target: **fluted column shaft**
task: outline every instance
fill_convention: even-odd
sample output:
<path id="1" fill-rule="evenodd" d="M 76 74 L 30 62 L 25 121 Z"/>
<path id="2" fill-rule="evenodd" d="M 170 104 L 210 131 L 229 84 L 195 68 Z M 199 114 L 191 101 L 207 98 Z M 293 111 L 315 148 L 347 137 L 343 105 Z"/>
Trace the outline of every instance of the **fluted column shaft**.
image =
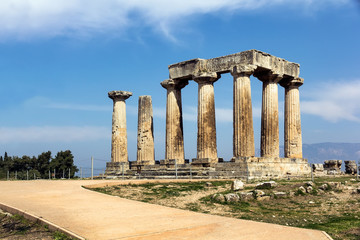
<path id="1" fill-rule="evenodd" d="M 219 79 L 216 73 L 210 74 L 203 74 L 199 76 L 194 76 L 194 81 L 198 83 L 198 123 L 197 146 L 197 159 L 202 159 L 207 158 L 213 161 L 217 160 L 216 130 L 215 111 L 214 88 L 213 83 Z"/>
<path id="2" fill-rule="evenodd" d="M 278 87 L 277 83 L 282 79 L 282 75 L 274 74 L 271 72 L 267 72 L 262 74 L 255 74 L 256 77 L 263 82 L 262 103 L 261 128 L 261 157 L 279 157 L 279 129 L 278 106 Z"/>
<path id="3" fill-rule="evenodd" d="M 113 103 L 112 126 L 112 134 L 111 157 L 111 162 L 128 162 L 127 139 L 126 115 L 126 107 L 125 100 L 130 97 L 133 93 L 122 91 L 113 91 L 108 94 L 109 98 L 113 99 Z"/>
<path id="4" fill-rule="evenodd" d="M 182 104 L 181 99 L 181 89 L 187 85 L 189 81 L 176 81 L 171 79 L 161 82 L 161 84 L 167 91 L 166 117 L 166 132 L 165 155 L 166 160 L 172 159 L 176 159 L 178 164 L 184 164 L 185 162 L 183 132 Z"/>
<path id="5" fill-rule="evenodd" d="M 138 127 L 137 150 L 137 164 L 151 165 L 155 164 L 154 138 L 153 131 L 153 118 L 152 101 L 151 96 L 139 96 L 138 115 Z"/>
<path id="6" fill-rule="evenodd" d="M 250 75 L 254 72 L 255 66 L 247 65 L 242 66 L 236 66 L 231 73 L 234 77 L 233 90 L 233 155 L 235 158 L 240 157 L 248 157 L 255 156 L 254 132 L 253 127 L 252 105 L 251 98 L 251 92 Z"/>
<path id="7" fill-rule="evenodd" d="M 288 158 L 302 158 L 302 145 L 301 126 L 300 105 L 299 88 L 303 83 L 303 79 L 297 78 L 290 82 L 285 85 L 285 109 L 284 132 L 284 156 Z"/>

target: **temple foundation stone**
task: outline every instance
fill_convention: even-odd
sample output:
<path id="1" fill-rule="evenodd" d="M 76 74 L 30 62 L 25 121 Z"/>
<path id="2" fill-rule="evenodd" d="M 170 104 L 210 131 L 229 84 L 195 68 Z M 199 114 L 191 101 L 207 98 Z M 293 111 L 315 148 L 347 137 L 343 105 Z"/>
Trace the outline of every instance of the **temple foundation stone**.
<path id="1" fill-rule="evenodd" d="M 137 147 L 137 164 L 144 165 L 151 165 L 155 164 L 154 140 L 153 129 L 153 118 L 152 101 L 151 96 L 139 96 L 138 115 L 138 124 Z"/>
<path id="2" fill-rule="evenodd" d="M 176 81 L 169 79 L 161 82 L 161 86 L 167 89 L 166 119 L 166 132 L 165 155 L 165 164 L 174 164 L 176 159 L 176 164 L 184 164 L 185 162 L 184 148 L 183 131 L 182 105 L 181 94 L 181 89 L 188 84 L 188 80 L 182 81 Z"/>
<path id="3" fill-rule="evenodd" d="M 214 88 L 213 83 L 219 79 L 218 74 L 214 73 L 207 73 L 201 72 L 203 73 L 193 76 L 193 80 L 198 84 L 198 124 L 197 143 L 197 158 L 193 160 L 193 164 L 197 164 L 205 166 L 209 166 L 214 164 L 218 162 L 217 152 L 216 135 L 215 109 L 214 92 Z"/>

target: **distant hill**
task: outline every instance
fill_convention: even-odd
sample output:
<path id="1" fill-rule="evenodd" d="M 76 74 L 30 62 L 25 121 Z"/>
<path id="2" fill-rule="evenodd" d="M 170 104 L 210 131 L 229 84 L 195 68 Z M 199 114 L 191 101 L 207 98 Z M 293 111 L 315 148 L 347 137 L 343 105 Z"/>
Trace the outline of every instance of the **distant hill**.
<path id="1" fill-rule="evenodd" d="M 338 159 L 339 160 L 355 160 L 358 162 L 360 159 L 360 143 L 331 143 L 303 144 L 303 157 L 308 159 L 309 163 L 322 163 L 326 160 Z M 284 157 L 284 147 L 280 145 L 280 157 Z M 260 156 L 260 149 L 256 149 L 256 156 Z"/>
<path id="2" fill-rule="evenodd" d="M 308 159 L 310 163 L 323 163 L 324 160 L 336 159 L 341 160 L 355 160 L 358 162 L 360 158 L 360 143 L 318 143 L 316 144 L 303 144 L 303 157 Z"/>

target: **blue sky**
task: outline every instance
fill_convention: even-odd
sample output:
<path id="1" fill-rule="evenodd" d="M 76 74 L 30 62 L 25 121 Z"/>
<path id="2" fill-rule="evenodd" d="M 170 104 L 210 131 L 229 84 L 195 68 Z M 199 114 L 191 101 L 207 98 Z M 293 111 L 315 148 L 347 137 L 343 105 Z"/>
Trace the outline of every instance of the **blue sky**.
<path id="1" fill-rule="evenodd" d="M 164 158 L 166 90 L 158 83 L 168 78 L 168 65 L 193 58 L 211 58 L 252 49 L 257 49 L 300 64 L 300 75 L 306 81 L 300 89 L 303 138 L 303 143 L 336 142 L 360 142 L 360 30 L 360 1 L 342 0 L 242 0 L 174 1 L 158 0 L 154 1 L 90 0 L 2 0 L 0 4 L 0 107 L 0 153 L 7 151 L 9 155 L 37 155 L 50 149 L 54 154 L 58 151 L 69 149 L 74 153 L 77 166 L 90 166 L 90 157 L 94 155 L 96 168 L 105 168 L 105 160 L 110 161 L 112 102 L 107 96 L 107 92 L 113 90 L 133 91 L 133 96 L 127 100 L 128 146 L 130 161 L 136 160 L 137 107 L 139 95 L 151 95 L 153 99 L 156 159 Z M 232 157 L 232 76 L 226 73 L 215 84 L 218 154 L 227 160 Z M 183 103 L 186 158 L 196 157 L 196 127 L 197 83 L 191 82 L 183 91 Z M 252 77 L 252 92 L 255 138 L 257 149 L 260 142 L 261 82 Z M 283 114 L 284 90 L 279 86 L 280 124 L 280 139 L 282 145 L 283 135 Z"/>

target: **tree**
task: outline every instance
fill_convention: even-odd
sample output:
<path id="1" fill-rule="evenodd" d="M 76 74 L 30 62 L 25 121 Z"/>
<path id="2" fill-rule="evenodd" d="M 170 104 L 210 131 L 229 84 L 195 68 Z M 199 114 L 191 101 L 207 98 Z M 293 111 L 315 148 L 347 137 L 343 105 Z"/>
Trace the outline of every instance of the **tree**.
<path id="1" fill-rule="evenodd" d="M 77 167 L 74 164 L 74 158 L 70 150 L 65 150 L 67 151 L 61 151 L 56 154 L 55 158 L 53 158 L 50 164 L 51 169 L 56 169 L 56 172 L 60 174 L 61 177 L 64 170 L 65 173 L 65 177 L 69 177 L 68 172 L 70 168 L 70 177 L 74 177 L 75 172 L 77 172 L 79 171 Z"/>
<path id="2" fill-rule="evenodd" d="M 49 169 L 50 170 L 51 152 L 52 151 L 48 151 L 43 153 L 39 155 L 38 156 L 35 166 L 35 170 L 36 168 L 39 172 L 42 178 L 47 178 L 48 174 Z"/>

